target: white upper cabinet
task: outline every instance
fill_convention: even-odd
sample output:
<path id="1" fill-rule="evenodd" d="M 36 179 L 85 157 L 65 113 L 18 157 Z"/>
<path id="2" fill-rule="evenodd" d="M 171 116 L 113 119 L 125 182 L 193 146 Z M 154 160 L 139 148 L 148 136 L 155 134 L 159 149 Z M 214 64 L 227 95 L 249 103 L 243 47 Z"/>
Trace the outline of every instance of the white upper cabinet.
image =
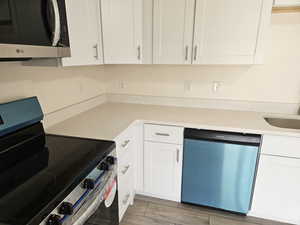
<path id="1" fill-rule="evenodd" d="M 195 30 L 194 37 L 193 64 L 254 64 L 256 61 L 256 54 L 259 54 L 261 45 L 258 44 L 259 41 L 263 41 L 264 35 L 263 29 L 266 29 L 266 26 L 271 16 L 272 0 L 196 0 Z"/>
<path id="2" fill-rule="evenodd" d="M 191 64 L 191 58 L 193 34 L 193 26 L 194 14 L 195 0 L 154 0 L 153 4 L 153 64 Z"/>
<path id="3" fill-rule="evenodd" d="M 143 4 L 142 0 L 101 0 L 102 22 L 103 37 L 104 53 L 104 64 L 138 64 L 142 62 L 142 22 L 143 24 L 142 17 Z"/>
<path id="4" fill-rule="evenodd" d="M 78 0 L 66 0 L 66 5 L 68 24 L 69 36 L 71 51 L 71 57 L 62 59 L 62 66 L 87 65 L 96 65 L 103 64 L 102 39 L 101 41 L 101 25 L 100 6 L 100 2 L 97 0 L 90 0 L 86 1 Z"/>
<path id="5" fill-rule="evenodd" d="M 296 6 L 300 6 L 300 0 L 275 0 L 274 2 L 274 6 L 277 7 L 289 7 Z"/>

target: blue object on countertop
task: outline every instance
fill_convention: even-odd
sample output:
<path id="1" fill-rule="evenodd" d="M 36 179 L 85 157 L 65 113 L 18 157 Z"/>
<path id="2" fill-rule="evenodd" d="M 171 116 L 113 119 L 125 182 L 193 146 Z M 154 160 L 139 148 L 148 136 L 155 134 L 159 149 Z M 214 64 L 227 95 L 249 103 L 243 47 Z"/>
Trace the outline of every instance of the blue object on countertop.
<path id="1" fill-rule="evenodd" d="M 40 105 L 37 97 L 33 97 L 10 102 L 6 103 L 0 104 L 0 137 L 10 133 L 22 128 L 29 126 L 38 122 L 42 120 L 44 116 Z"/>

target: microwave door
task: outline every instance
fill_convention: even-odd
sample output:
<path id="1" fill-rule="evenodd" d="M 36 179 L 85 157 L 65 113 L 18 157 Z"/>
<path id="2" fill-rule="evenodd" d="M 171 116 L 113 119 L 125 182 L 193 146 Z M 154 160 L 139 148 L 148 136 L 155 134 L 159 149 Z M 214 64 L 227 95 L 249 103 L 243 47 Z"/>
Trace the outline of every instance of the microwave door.
<path id="1" fill-rule="evenodd" d="M 55 0 L 0 0 L 0 59 L 17 58 L 52 58 L 70 56 L 70 50 L 67 42 L 67 45 L 63 45 L 65 48 L 55 46 L 60 45 L 61 33 L 61 10 L 64 14 L 66 9 L 60 9 L 60 4 Z"/>

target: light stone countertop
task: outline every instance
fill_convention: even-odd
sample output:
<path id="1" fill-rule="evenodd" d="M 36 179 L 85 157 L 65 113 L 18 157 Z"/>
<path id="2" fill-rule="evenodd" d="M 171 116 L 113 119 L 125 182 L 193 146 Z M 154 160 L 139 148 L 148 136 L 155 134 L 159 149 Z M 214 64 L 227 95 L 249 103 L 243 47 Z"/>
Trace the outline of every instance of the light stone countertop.
<path id="1" fill-rule="evenodd" d="M 248 133 L 261 134 L 268 134 L 289 136 L 300 137 L 300 130 L 287 129 L 277 128 L 270 125 L 263 119 L 263 116 L 268 116 L 271 114 L 253 112 L 224 110 L 193 108 L 137 104 L 117 103 L 106 103 L 66 120 L 47 129 L 47 133 L 99 139 L 112 140 L 115 138 L 133 122 L 139 120 L 150 123 L 154 123 L 170 125 L 174 125 L 193 128 L 216 130 Z M 299 118 L 299 116 L 284 116 L 286 117 Z M 274 114 L 270 116 L 279 116 Z"/>

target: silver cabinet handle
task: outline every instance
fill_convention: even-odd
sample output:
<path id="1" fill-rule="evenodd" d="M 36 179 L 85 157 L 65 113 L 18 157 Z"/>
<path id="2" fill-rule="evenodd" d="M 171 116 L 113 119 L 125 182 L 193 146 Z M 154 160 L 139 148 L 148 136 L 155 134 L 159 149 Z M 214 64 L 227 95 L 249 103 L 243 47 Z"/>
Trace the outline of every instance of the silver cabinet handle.
<path id="1" fill-rule="evenodd" d="M 124 176 L 129 169 L 130 167 L 130 165 L 127 166 L 123 168 L 125 169 L 121 171 L 121 172 Z"/>
<path id="2" fill-rule="evenodd" d="M 176 154 L 176 160 L 178 164 L 179 162 L 179 149 L 177 149 Z"/>
<path id="3" fill-rule="evenodd" d="M 125 142 L 121 145 L 123 149 L 124 148 L 130 143 L 130 140 L 128 140 L 124 141 Z"/>
<path id="4" fill-rule="evenodd" d="M 141 60 L 141 46 L 139 45 L 137 49 L 138 53 L 137 58 L 139 60 Z"/>
<path id="5" fill-rule="evenodd" d="M 92 47 L 95 49 L 96 55 L 94 56 L 96 60 L 97 59 L 99 58 L 98 49 L 98 44 L 96 44 Z"/>
<path id="6" fill-rule="evenodd" d="M 155 135 L 160 136 L 170 136 L 170 134 L 166 133 L 157 133 L 159 132 L 155 133 Z"/>
<path id="7" fill-rule="evenodd" d="M 125 205 L 126 205 L 130 197 L 130 194 L 127 194 L 123 200 L 122 202 L 124 206 Z"/>
<path id="8" fill-rule="evenodd" d="M 198 47 L 197 44 L 194 48 L 194 61 L 198 60 L 197 59 L 197 55 Z"/>
<path id="9" fill-rule="evenodd" d="M 187 45 L 185 48 L 185 61 L 188 61 L 188 59 L 189 47 Z"/>

